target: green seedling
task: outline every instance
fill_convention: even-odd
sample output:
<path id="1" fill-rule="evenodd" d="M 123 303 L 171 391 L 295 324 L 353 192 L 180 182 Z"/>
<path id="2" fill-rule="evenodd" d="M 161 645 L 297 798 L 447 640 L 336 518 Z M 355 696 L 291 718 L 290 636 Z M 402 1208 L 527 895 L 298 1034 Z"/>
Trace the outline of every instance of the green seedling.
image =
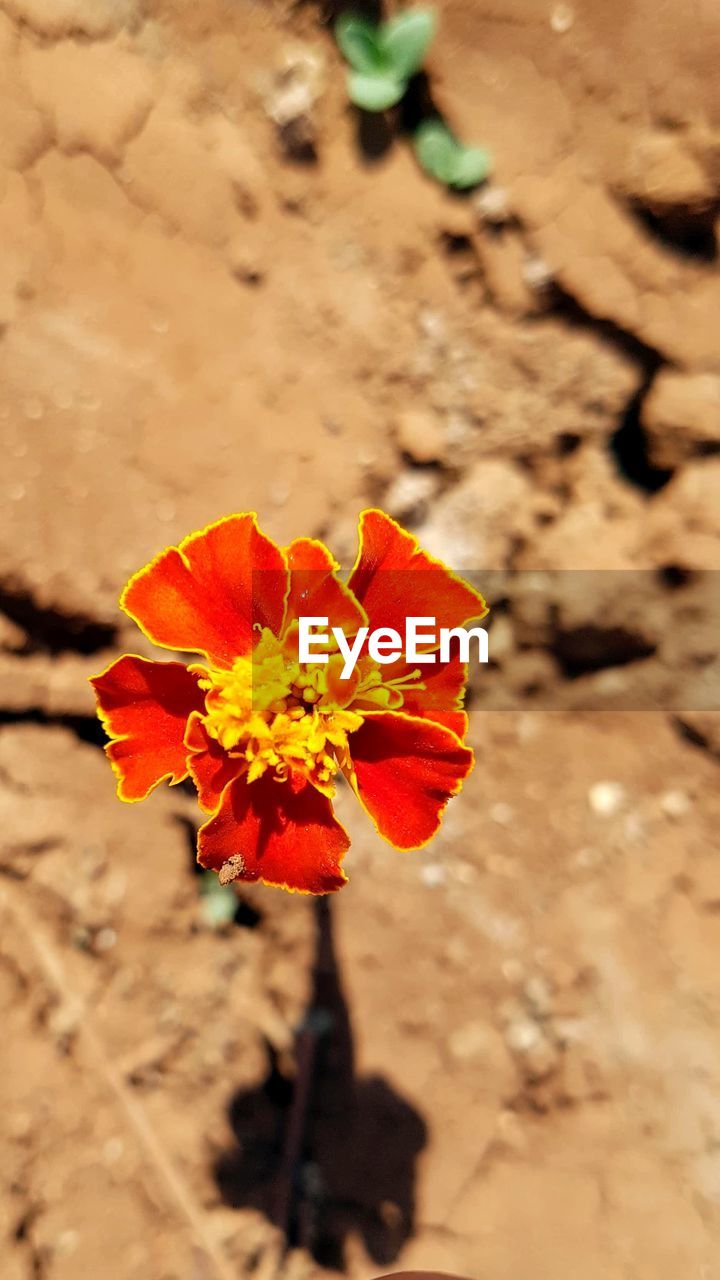
<path id="1" fill-rule="evenodd" d="M 417 129 L 413 137 L 413 145 L 418 162 L 425 172 L 446 186 L 460 190 L 476 186 L 487 178 L 492 166 L 490 153 L 483 147 L 468 147 L 459 142 L 439 118 L 424 120 Z"/>
<path id="2" fill-rule="evenodd" d="M 409 9 L 378 25 L 358 15 L 347 14 L 340 17 L 335 28 L 337 42 L 351 69 L 348 74 L 348 93 L 353 105 L 370 112 L 382 112 L 397 104 L 405 94 L 409 81 L 420 69 L 437 28 L 433 10 Z"/>
<path id="3" fill-rule="evenodd" d="M 233 920 L 236 914 L 238 906 L 238 899 L 230 884 L 223 885 L 212 871 L 204 871 L 200 881 L 200 891 L 202 906 L 202 913 L 205 923 L 211 928 L 219 930 L 229 925 Z"/>

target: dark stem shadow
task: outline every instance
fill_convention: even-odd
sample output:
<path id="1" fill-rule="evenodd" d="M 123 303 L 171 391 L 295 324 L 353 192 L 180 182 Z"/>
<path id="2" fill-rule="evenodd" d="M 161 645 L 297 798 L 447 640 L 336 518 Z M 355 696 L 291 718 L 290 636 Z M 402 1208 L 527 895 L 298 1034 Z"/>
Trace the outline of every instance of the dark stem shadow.
<path id="1" fill-rule="evenodd" d="M 394 142 L 394 127 L 390 113 L 373 113 L 355 108 L 356 122 L 356 140 L 358 149 L 366 161 L 370 162 L 379 160 L 388 152 Z"/>
<path id="2" fill-rule="evenodd" d="M 316 899 L 317 942 L 312 997 L 297 1036 L 295 1078 L 284 1071 L 274 1050 L 268 1045 L 268 1073 L 257 1090 L 235 1093 L 228 1110 L 235 1143 L 216 1161 L 215 1176 L 224 1202 L 233 1207 L 253 1207 L 284 1230 L 288 1246 L 305 1246 L 319 1265 L 336 1270 L 344 1269 L 345 1240 L 350 1232 L 360 1235 L 373 1262 L 384 1266 L 393 1262 L 414 1228 L 416 1159 L 426 1143 L 427 1128 L 419 1112 L 380 1076 L 357 1077 L 355 1069 L 352 1027 L 338 969 L 329 899 Z"/>

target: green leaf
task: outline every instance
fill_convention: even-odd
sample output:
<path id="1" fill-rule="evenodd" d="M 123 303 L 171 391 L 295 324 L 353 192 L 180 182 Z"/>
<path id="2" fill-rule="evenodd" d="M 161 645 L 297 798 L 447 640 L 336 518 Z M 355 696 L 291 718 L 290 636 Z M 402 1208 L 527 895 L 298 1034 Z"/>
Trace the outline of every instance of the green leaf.
<path id="1" fill-rule="evenodd" d="M 341 52 L 354 70 L 361 73 L 371 75 L 383 70 L 385 62 L 379 43 L 379 32 L 377 27 L 365 18 L 354 14 L 345 14 L 340 17 L 335 25 L 335 37 Z"/>
<path id="2" fill-rule="evenodd" d="M 479 147 L 467 147 L 460 145 L 457 152 L 449 185 L 459 189 L 466 189 L 477 185 L 486 179 L 492 168 L 492 158 L 490 153 L 487 149 Z"/>
<path id="3" fill-rule="evenodd" d="M 464 146 L 457 141 L 447 127 L 439 118 L 425 120 L 414 133 L 413 143 L 417 159 L 423 169 L 431 176 L 445 185 L 460 189 L 466 189 L 477 185 L 487 177 L 492 167 L 491 155 L 485 148 Z"/>
<path id="4" fill-rule="evenodd" d="M 460 147 L 442 121 L 438 119 L 425 120 L 414 133 L 413 144 L 416 156 L 421 167 L 431 176 L 447 186 L 452 182 L 458 161 Z"/>
<path id="5" fill-rule="evenodd" d="M 371 112 L 381 112 L 398 103 L 403 96 L 406 87 L 405 82 L 388 75 L 367 75 L 350 72 L 348 76 L 348 94 L 353 104 L 364 110 Z"/>
<path id="6" fill-rule="evenodd" d="M 200 892 L 202 904 L 202 913 L 205 921 L 211 928 L 220 929 L 232 922 L 237 911 L 238 901 L 234 891 L 230 885 L 221 885 L 215 873 L 207 870 L 203 875 L 200 884 Z"/>
<path id="7" fill-rule="evenodd" d="M 433 10 L 412 9 L 402 12 L 381 26 L 379 32 L 379 48 L 391 71 L 397 78 L 408 79 L 418 71 L 421 67 L 436 31 L 436 18 Z"/>

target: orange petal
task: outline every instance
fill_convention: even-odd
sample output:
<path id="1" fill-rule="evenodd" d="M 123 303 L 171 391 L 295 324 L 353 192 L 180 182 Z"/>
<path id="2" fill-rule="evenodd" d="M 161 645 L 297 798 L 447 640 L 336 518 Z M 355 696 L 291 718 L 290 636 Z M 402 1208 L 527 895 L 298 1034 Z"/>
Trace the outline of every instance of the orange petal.
<path id="1" fill-rule="evenodd" d="M 347 586 L 335 576 L 339 566 L 325 546 L 318 540 L 300 538 L 293 541 L 285 550 L 290 571 L 290 586 L 284 626 L 285 630 L 301 616 L 329 617 L 329 627 L 337 626 L 342 628 L 348 638 L 367 622 L 366 614 Z"/>
<path id="2" fill-rule="evenodd" d="M 189 715 L 204 706 L 204 697 L 195 679 L 182 664 L 155 662 L 126 654 L 91 681 L 96 693 L 98 713 L 105 729 L 112 740 L 105 749 L 118 779 L 118 796 L 125 801 L 143 800 L 163 778 L 176 784 L 187 776 L 186 751 L 184 736 Z"/>
<path id="3" fill-rule="evenodd" d="M 382 712 L 369 714 L 360 729 L 351 735 L 349 743 L 353 769 L 351 781 L 362 803 L 374 821 L 380 835 L 399 849 L 414 849 L 426 844 L 439 828 L 442 812 L 450 797 L 457 793 L 473 765 L 473 754 L 451 731 L 439 724 L 399 712 Z"/>
<path id="4" fill-rule="evenodd" d="M 339 865 L 350 843 L 346 832 L 334 817 L 329 800 L 309 785 L 296 792 L 289 785 L 265 776 L 249 784 L 242 778 L 236 779 L 224 792 L 219 812 L 200 829 L 198 840 L 198 858 L 202 866 L 218 871 L 232 858 L 237 860 L 242 881 L 258 881 L 305 893 L 324 894 L 340 889 L 347 879 Z"/>
<path id="5" fill-rule="evenodd" d="M 384 679 L 403 678 L 411 669 L 420 671 L 419 679 L 425 687 L 421 689 L 410 688 L 403 690 L 404 699 L 402 709 L 405 714 L 423 717 L 444 725 L 455 733 L 459 738 L 464 739 L 468 726 L 468 718 L 461 706 L 468 674 L 467 664 L 462 663 L 456 654 L 449 661 L 444 663 L 422 664 L 412 669 L 405 660 L 384 668 Z"/>
<path id="6" fill-rule="evenodd" d="M 230 756 L 222 747 L 219 742 L 208 734 L 201 713 L 194 713 L 189 719 L 185 739 L 185 744 L 188 751 L 187 764 L 188 770 L 197 788 L 200 808 L 209 813 L 213 813 L 218 809 L 224 789 L 238 774 L 244 762 L 240 758 Z"/>
<path id="7" fill-rule="evenodd" d="M 421 550 L 416 539 L 380 510 L 371 509 L 363 512 L 360 518 L 360 546 L 357 560 L 349 580 L 349 586 L 366 611 L 371 628 L 390 627 L 404 634 L 406 616 L 433 617 L 437 627 L 454 628 L 484 616 L 488 610 L 482 595 L 454 574 L 440 562 Z"/>
<path id="8" fill-rule="evenodd" d="M 121 606 L 157 646 L 203 654 L 218 665 L 231 666 L 234 659 L 252 651 L 253 626 L 268 627 L 277 634 L 281 628 L 287 590 L 287 565 L 282 551 L 258 529 L 256 515 L 252 513 L 230 516 L 183 540 L 178 547 L 169 548 L 131 578 L 120 600 Z"/>

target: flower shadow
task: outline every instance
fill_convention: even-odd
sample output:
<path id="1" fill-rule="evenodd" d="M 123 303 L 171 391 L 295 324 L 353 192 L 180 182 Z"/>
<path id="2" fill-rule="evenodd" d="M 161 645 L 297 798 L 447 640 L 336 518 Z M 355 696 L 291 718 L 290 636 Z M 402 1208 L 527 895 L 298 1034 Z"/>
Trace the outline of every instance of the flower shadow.
<path id="1" fill-rule="evenodd" d="M 372 1261 L 380 1266 L 393 1263 L 414 1228 L 416 1159 L 426 1143 L 427 1129 L 421 1114 L 380 1076 L 356 1076 L 351 1022 L 340 979 L 333 939 L 330 901 L 326 898 L 316 899 L 317 940 L 313 995 L 297 1038 L 295 1074 L 291 1077 L 270 1045 L 266 1078 L 256 1090 L 238 1092 L 230 1102 L 229 1117 L 235 1140 L 233 1146 L 217 1158 L 214 1173 L 223 1201 L 232 1207 L 253 1207 L 282 1229 L 289 1246 L 305 1247 L 320 1266 L 342 1271 L 347 1234 L 359 1235 Z"/>

